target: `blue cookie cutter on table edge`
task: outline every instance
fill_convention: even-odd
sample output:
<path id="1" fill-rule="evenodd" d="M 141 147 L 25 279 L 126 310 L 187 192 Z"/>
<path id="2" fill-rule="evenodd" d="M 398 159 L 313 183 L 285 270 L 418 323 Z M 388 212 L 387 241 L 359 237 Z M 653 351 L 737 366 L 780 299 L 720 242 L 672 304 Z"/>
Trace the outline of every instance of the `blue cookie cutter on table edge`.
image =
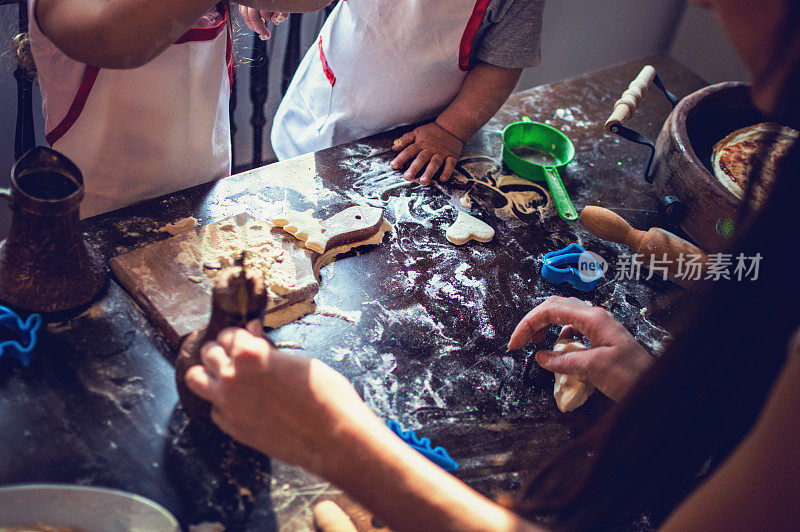
<path id="1" fill-rule="evenodd" d="M 581 255 L 588 253 L 584 248 L 576 243 L 573 243 L 563 249 L 551 252 L 545 254 L 541 271 L 542 277 L 549 282 L 556 284 L 567 282 L 577 289 L 586 292 L 593 290 L 596 286 L 602 276 L 602 273 L 593 279 L 579 273 L 579 271 L 573 267 L 560 267 L 569 264 L 578 264 Z M 601 266 L 597 262 L 592 259 L 597 267 L 596 271 L 602 271 Z"/>
<path id="2" fill-rule="evenodd" d="M 37 334 L 42 324 L 42 317 L 38 314 L 31 314 L 25 322 L 14 312 L 6 307 L 0 306 L 0 327 L 6 327 L 16 334 L 18 340 L 9 340 L 0 342 L 0 359 L 4 356 L 9 356 L 17 358 L 23 366 L 29 366 L 31 362 L 33 350 L 37 342 Z"/>
<path id="3" fill-rule="evenodd" d="M 432 448 L 430 439 L 426 437 L 420 439 L 413 430 L 404 431 L 401 425 L 397 422 L 393 420 L 389 420 L 386 425 L 408 445 L 436 464 L 446 471 L 451 473 L 455 471 L 459 468 L 459 464 L 452 459 L 444 448 L 440 446 Z"/>

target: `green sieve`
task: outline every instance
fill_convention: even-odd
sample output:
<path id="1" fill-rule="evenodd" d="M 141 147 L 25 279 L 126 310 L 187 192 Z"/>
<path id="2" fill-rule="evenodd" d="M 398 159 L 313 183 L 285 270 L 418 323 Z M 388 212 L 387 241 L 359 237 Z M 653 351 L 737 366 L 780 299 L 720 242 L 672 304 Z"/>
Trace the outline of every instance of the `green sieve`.
<path id="1" fill-rule="evenodd" d="M 510 170 L 522 177 L 534 181 L 547 181 L 551 193 L 560 217 L 568 222 L 578 220 L 578 215 L 566 191 L 557 169 L 571 162 L 575 154 L 575 149 L 570 139 L 558 130 L 545 124 L 531 121 L 527 116 L 522 121 L 513 123 L 507 126 L 502 132 L 503 152 L 503 160 Z"/>

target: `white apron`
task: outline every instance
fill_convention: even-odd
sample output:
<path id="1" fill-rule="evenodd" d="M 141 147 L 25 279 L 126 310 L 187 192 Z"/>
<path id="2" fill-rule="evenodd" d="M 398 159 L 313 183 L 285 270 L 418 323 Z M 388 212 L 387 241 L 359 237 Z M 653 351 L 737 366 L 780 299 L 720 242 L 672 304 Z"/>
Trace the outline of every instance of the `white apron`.
<path id="1" fill-rule="evenodd" d="M 473 40 L 490 0 L 352 0 L 343 0 L 337 5 L 324 25 L 315 45 L 305 55 L 275 116 L 271 139 L 275 153 L 281 160 L 343 143 L 393 128 L 433 118 L 455 98 L 469 69 L 469 58 Z"/>
<path id="2" fill-rule="evenodd" d="M 64 118 L 47 132 L 48 144 L 74 161 L 84 175 L 86 194 L 81 206 L 81 217 L 88 217 L 229 175 L 231 163 L 231 145 L 229 121 L 229 103 L 233 62 L 226 14 L 224 21 L 213 27 L 192 29 L 156 58 L 142 67 L 129 70 L 115 70 L 86 66 L 77 94 L 68 109 L 60 114 Z M 49 109 L 47 114 L 51 116 L 57 111 Z"/>

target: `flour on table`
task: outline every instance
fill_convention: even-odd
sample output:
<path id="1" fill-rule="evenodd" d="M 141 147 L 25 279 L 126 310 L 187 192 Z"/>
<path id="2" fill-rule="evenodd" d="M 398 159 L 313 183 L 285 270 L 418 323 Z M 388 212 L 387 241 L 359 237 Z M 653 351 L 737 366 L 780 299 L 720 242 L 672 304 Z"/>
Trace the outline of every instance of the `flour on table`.
<path id="1" fill-rule="evenodd" d="M 283 215 L 272 219 L 272 223 L 288 232 L 304 243 L 305 247 L 320 254 L 324 254 L 328 241 L 328 237 L 324 234 L 326 230 L 322 227 L 321 221 L 313 217 L 314 211 L 310 209 L 304 212 L 292 211 L 288 211 Z"/>
<path id="2" fill-rule="evenodd" d="M 319 305 L 313 314 L 322 315 L 330 317 L 338 318 L 351 323 L 356 324 L 360 321 L 362 313 L 361 311 L 346 311 L 335 307 L 323 305 Z"/>
<path id="3" fill-rule="evenodd" d="M 560 411 L 565 413 L 576 409 L 585 403 L 595 390 L 595 386 L 587 380 L 577 375 L 570 375 L 555 373 L 554 396 L 558 407 Z M 552 349 L 557 352 L 568 353 L 587 349 L 583 343 L 577 341 L 567 340 L 559 340 Z"/>
<path id="4" fill-rule="evenodd" d="M 309 315 L 319 315 L 336 318 L 355 324 L 361 320 L 362 311 L 346 311 L 335 307 L 323 305 L 316 305 L 313 300 L 306 300 L 279 309 L 265 314 L 263 320 L 263 324 L 266 328 L 273 329 L 279 328 L 287 324 L 295 322 Z"/>
<path id="5" fill-rule="evenodd" d="M 186 232 L 198 226 L 198 219 L 194 217 L 188 217 L 177 221 L 177 222 L 171 224 L 167 224 L 160 229 L 160 231 L 169 233 L 170 235 L 175 236 Z"/>
<path id="6" fill-rule="evenodd" d="M 270 224 L 251 219 L 243 225 L 238 225 L 232 220 L 210 225 L 202 229 L 196 237 L 187 239 L 180 243 L 180 251 L 175 258 L 188 269 L 187 276 L 193 282 L 201 283 L 204 277 L 214 279 L 223 268 L 232 266 L 243 254 L 244 266 L 249 270 L 260 272 L 265 284 L 273 295 L 282 296 L 294 290 L 297 284 L 297 271 L 289 254 L 269 231 L 273 228 Z"/>
<path id="7" fill-rule="evenodd" d="M 462 245 L 471 240 L 475 240 L 481 242 L 490 242 L 494 236 L 495 232 L 493 228 L 484 222 L 464 212 L 460 212 L 455 222 L 447 229 L 446 234 L 447 239 L 452 243 L 458 245 Z"/>

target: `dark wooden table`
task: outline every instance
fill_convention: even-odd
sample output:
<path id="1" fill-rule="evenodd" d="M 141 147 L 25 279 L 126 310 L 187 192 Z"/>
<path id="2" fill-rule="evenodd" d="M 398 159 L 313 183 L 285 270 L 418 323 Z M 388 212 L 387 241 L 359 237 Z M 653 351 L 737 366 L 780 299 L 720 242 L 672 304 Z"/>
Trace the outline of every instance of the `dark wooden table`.
<path id="1" fill-rule="evenodd" d="M 390 169 L 392 133 L 383 134 L 164 197 L 86 221 L 88 239 L 110 257 L 168 237 L 158 228 L 192 214 L 205 224 L 245 211 L 264 219 L 277 212 L 276 199 L 327 215 L 352 202 L 383 206 L 395 229 L 383 245 L 351 253 L 324 270 L 319 303 L 362 312 L 357 324 L 318 314 L 274 332 L 273 339 L 300 342 L 305 354 L 322 359 L 347 376 L 380 418 L 397 420 L 444 447 L 462 465 L 456 476 L 489 496 L 519 487 L 526 472 L 554 453 L 592 423 L 610 404 L 598 393 L 576 413 L 560 414 L 552 397 L 553 376 L 533 363 L 535 348 L 553 344 L 555 332 L 539 346 L 506 355 L 504 347 L 516 323 L 531 308 L 553 294 L 578 296 L 612 311 L 654 355 L 663 348 L 672 297 L 681 293 L 672 285 L 657 281 L 613 281 L 613 272 L 588 294 L 540 278 L 541 255 L 577 241 L 614 264 L 627 249 L 592 238 L 577 224 L 559 220 L 543 187 L 516 181 L 500 164 L 500 133 L 505 125 L 526 116 L 559 127 L 577 146 L 576 158 L 561 174 L 578 211 L 588 203 L 612 208 L 640 228 L 663 224 L 652 188 L 641 178 L 647 150 L 604 133 L 602 125 L 613 104 L 646 61 L 635 61 L 516 94 L 467 146 L 455 181 L 440 187 L 410 184 Z M 0 364 L 0 484 L 60 482 L 117 488 L 143 494 L 170 509 L 184 525 L 219 520 L 232 530 L 303 529 L 310 527 L 310 504 L 323 497 L 343 498 L 334 486 L 235 444 L 221 434 L 189 424 L 177 400 L 171 363 L 175 354 L 118 284 L 111 280 L 99 300 L 76 316 L 48 323 L 29 369 L 7 362 Z M 454 220 L 466 191 L 472 200 L 472 211 L 497 228 L 492 243 L 454 247 L 445 240 L 444 229 Z M 674 60 L 661 56 L 649 58 L 670 89 L 681 97 L 705 85 L 703 81 Z M 630 125 L 654 139 L 671 107 L 656 91 L 650 92 Z M 359 513 L 359 524 L 367 527 L 369 520 Z"/>

